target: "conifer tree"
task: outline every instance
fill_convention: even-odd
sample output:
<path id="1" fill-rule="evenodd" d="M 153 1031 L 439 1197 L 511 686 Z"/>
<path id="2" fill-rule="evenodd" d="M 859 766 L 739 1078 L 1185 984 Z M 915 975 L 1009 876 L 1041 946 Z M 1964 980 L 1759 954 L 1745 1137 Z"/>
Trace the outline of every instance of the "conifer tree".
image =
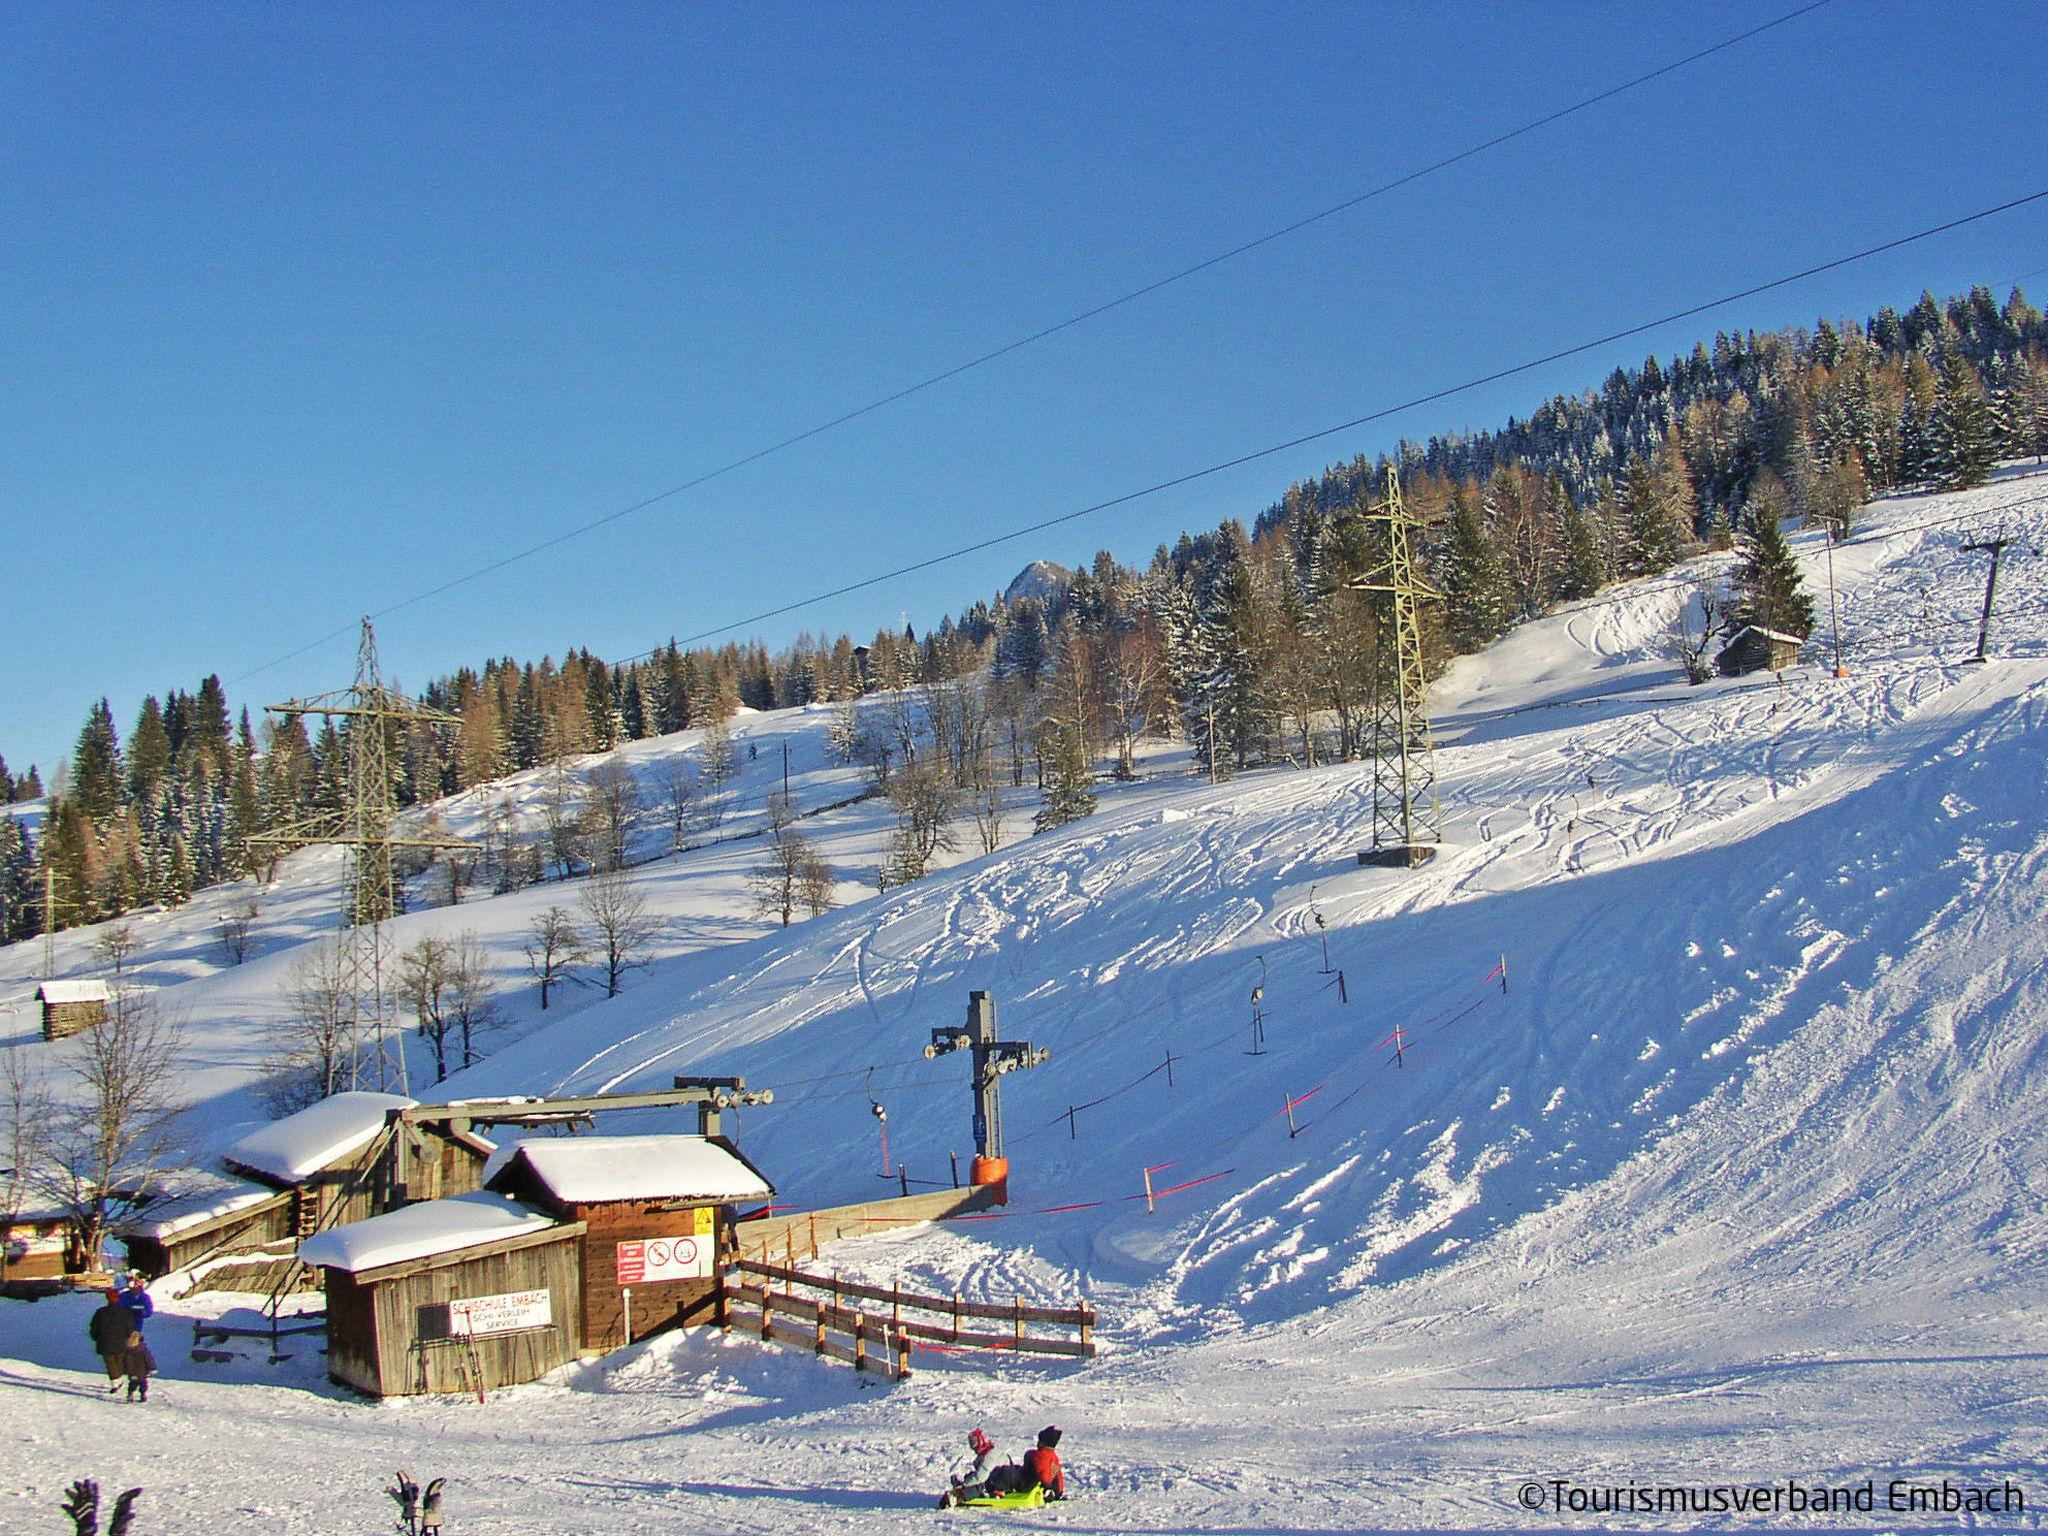
<path id="1" fill-rule="evenodd" d="M 81 731 L 73 757 L 71 798 L 94 823 L 106 822 L 124 800 L 123 770 L 117 736 L 107 701 L 103 698 L 90 710 L 88 721 Z"/>
<path id="2" fill-rule="evenodd" d="M 1093 772 L 1080 731 L 1069 721 L 1051 722 L 1055 740 L 1049 761 L 1044 805 L 1034 818 L 1034 833 L 1043 833 L 1091 815 L 1096 807 Z"/>
<path id="3" fill-rule="evenodd" d="M 1960 355 L 1951 355 L 1941 369 L 1928 434 L 1928 446 L 1924 474 L 1938 487 L 1945 490 L 1967 489 L 1985 482 L 1994 462 L 1993 426 L 1981 383 L 1968 363 Z"/>
<path id="4" fill-rule="evenodd" d="M 1767 509 L 1753 507 L 1749 527 L 1740 541 L 1741 560 L 1734 577 L 1734 600 L 1727 628 L 1731 636 L 1747 625 L 1805 639 L 1817 623 L 1814 603 L 1806 592 L 1797 561 L 1785 538 L 1778 518 Z"/>
<path id="5" fill-rule="evenodd" d="M 1443 555 L 1440 577 L 1445 597 L 1446 620 L 1452 642 L 1459 650 L 1472 651 L 1484 647 L 1510 626 L 1516 604 L 1503 565 L 1482 522 L 1477 494 L 1469 484 L 1462 484 L 1454 491 L 1448 541 Z"/>

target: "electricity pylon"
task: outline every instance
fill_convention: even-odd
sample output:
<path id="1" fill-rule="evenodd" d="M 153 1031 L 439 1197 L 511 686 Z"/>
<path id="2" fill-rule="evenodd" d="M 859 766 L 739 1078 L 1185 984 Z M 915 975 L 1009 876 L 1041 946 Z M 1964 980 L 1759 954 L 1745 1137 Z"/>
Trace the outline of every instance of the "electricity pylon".
<path id="1" fill-rule="evenodd" d="M 1411 534 L 1423 524 L 1405 511 L 1398 472 L 1391 463 L 1386 468 L 1383 499 L 1367 512 L 1367 520 L 1386 524 L 1386 563 L 1348 586 L 1381 595 L 1374 606 L 1378 627 L 1373 679 L 1371 737 L 1374 821 L 1373 847 L 1358 854 L 1359 863 L 1412 868 L 1431 859 L 1442 839 L 1419 617 L 1420 603 L 1441 597 L 1415 569 Z"/>
<path id="2" fill-rule="evenodd" d="M 347 859 L 341 890 L 341 922 L 350 1025 L 349 1087 L 363 1087 L 365 1047 L 374 1041 L 376 1088 L 408 1090 L 408 1071 L 387 978 L 391 969 L 386 919 L 398 912 L 397 887 L 392 851 L 397 848 L 464 850 L 472 844 L 446 835 L 393 836 L 397 812 L 391 767 L 391 744 L 409 726 L 455 727 L 460 717 L 414 703 L 381 682 L 372 621 L 363 618 L 355 680 L 349 688 L 267 707 L 267 712 L 285 718 L 315 715 L 341 720 L 348 770 L 343 806 L 248 839 L 249 843 L 286 849 L 327 843 L 345 848 Z"/>

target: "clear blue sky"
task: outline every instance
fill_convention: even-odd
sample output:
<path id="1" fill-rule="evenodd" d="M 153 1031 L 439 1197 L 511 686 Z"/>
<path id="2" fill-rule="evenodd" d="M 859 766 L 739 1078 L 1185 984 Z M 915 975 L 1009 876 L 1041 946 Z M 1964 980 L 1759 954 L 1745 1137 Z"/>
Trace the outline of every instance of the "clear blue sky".
<path id="1" fill-rule="evenodd" d="M 4 506 L 0 751 L 16 771 L 67 753 L 92 699 L 109 696 L 124 739 L 141 698 L 221 673 L 238 708 L 347 683 L 353 633 L 277 666 L 282 655 L 438 584 L 1794 7 L 1794 0 L 1719 5 L 378 6 L 0 4 L 0 492 Z M 411 687 L 464 663 L 586 646 L 614 658 L 1307 431 L 2048 185 L 2040 95 L 2048 6 L 1834 3 L 1779 30 L 538 557 L 378 620 L 386 670 Z M 2048 204 L 1913 249 L 760 628 L 761 639 L 932 620 L 997 590 L 1029 559 L 1146 558 L 1156 543 L 1272 502 L 1289 481 L 1406 436 L 1490 425 L 1705 332 L 1842 315 L 2048 268 Z"/>

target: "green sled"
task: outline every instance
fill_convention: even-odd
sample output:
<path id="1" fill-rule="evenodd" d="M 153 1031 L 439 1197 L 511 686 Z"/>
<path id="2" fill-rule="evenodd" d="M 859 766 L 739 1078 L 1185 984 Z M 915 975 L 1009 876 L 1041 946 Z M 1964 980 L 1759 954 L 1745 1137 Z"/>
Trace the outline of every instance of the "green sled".
<path id="1" fill-rule="evenodd" d="M 1044 1488 L 1038 1484 L 1024 1491 L 963 1500 L 958 1507 L 973 1508 L 1017 1509 L 1042 1507 L 1044 1503 Z"/>

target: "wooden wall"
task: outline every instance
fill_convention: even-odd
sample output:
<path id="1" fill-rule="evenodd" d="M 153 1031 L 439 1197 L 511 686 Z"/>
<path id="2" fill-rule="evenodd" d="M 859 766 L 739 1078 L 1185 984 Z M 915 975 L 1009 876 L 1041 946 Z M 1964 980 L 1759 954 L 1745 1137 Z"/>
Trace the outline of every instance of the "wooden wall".
<path id="1" fill-rule="evenodd" d="M 46 1041 L 62 1038 L 103 1024 L 107 1017 L 108 1004 L 102 1001 L 68 1003 L 42 1003 L 42 1032 Z"/>
<path id="2" fill-rule="evenodd" d="M 129 1265 L 152 1279 L 218 1255 L 249 1253 L 292 1238 L 292 1199 L 282 1191 L 274 1201 L 248 1207 L 162 1239 L 143 1236 L 121 1236 Z M 194 1289 L 208 1289 L 203 1283 Z M 232 1288 L 245 1289 L 240 1283 Z"/>
<path id="3" fill-rule="evenodd" d="M 376 1396 L 477 1391 L 529 1381 L 579 1356 L 581 1336 L 577 1299 L 581 1283 L 580 1228 L 571 1228 L 359 1275 L 327 1269 L 328 1363 L 330 1379 Z M 477 1338 L 470 1347 L 445 1335 L 445 1307 L 453 1300 L 541 1289 L 550 1292 L 553 1325 L 545 1329 Z M 471 1363 L 483 1373 L 479 1383 Z"/>
<path id="4" fill-rule="evenodd" d="M 574 1207 L 573 1215 L 588 1226 L 583 1243 L 583 1347 L 585 1354 L 603 1354 L 627 1344 L 622 1290 L 617 1277 L 617 1244 L 624 1241 L 696 1234 L 698 1208 L 714 1211 L 713 1250 L 721 1253 L 730 1243 L 730 1214 L 722 1207 L 667 1208 L 667 1203 L 618 1202 Z M 707 1278 L 632 1285 L 633 1338 L 638 1339 L 671 1326 L 715 1322 L 718 1281 L 715 1269 Z"/>

